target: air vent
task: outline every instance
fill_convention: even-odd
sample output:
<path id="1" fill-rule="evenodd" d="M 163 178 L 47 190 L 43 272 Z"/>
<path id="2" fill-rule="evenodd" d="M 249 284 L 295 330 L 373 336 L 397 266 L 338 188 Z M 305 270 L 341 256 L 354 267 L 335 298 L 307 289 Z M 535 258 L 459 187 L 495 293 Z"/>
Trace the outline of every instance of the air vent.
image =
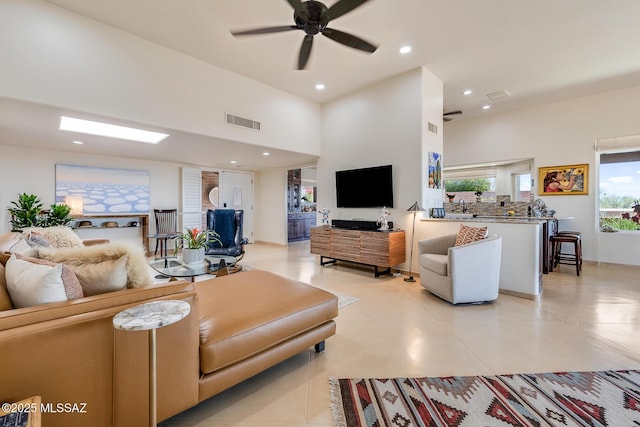
<path id="1" fill-rule="evenodd" d="M 511 95 L 508 91 L 504 90 L 499 90 L 501 91 L 498 91 L 487 94 L 487 96 L 490 100 L 495 101 L 501 100 L 510 97 Z"/>
<path id="2" fill-rule="evenodd" d="M 438 127 L 434 123 L 428 122 L 428 131 L 433 134 L 437 135 L 438 133 Z"/>
<path id="3" fill-rule="evenodd" d="M 260 131 L 261 127 L 261 123 L 257 121 L 241 117 L 226 113 L 226 122 L 231 125 L 238 126 L 258 131 Z"/>

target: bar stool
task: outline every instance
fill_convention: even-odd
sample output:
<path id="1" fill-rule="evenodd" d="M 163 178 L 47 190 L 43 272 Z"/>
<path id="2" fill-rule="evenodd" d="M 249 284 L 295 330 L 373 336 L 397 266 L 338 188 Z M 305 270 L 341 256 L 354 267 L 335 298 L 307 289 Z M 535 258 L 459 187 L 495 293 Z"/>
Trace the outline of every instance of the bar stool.
<path id="1" fill-rule="evenodd" d="M 581 251 L 581 239 L 582 233 L 578 231 L 570 231 L 567 230 L 563 231 L 558 231 L 557 234 L 562 235 L 575 235 L 579 237 L 580 239 L 580 241 L 578 242 L 580 246 L 580 253 Z M 580 255 L 580 264 L 582 267 L 582 258 Z"/>
<path id="2" fill-rule="evenodd" d="M 582 265 L 582 257 L 581 234 L 580 232 L 568 231 L 562 231 L 551 237 L 552 251 L 551 251 L 553 258 L 551 265 L 551 270 L 559 264 L 564 264 L 575 265 L 577 275 L 580 276 Z M 574 253 L 562 253 L 562 243 L 569 243 L 574 245 Z"/>

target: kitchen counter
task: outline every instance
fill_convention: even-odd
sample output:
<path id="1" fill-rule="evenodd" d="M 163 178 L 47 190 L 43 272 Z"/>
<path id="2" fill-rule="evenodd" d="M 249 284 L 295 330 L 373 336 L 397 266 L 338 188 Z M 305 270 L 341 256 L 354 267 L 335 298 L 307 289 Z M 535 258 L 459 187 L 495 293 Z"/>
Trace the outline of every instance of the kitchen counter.
<path id="1" fill-rule="evenodd" d="M 502 248 L 499 292 L 507 294 L 534 300 L 538 299 L 542 289 L 542 279 L 545 255 L 545 241 L 544 236 L 548 221 L 556 218 L 533 217 L 499 216 L 501 217 L 449 218 L 426 218 L 421 220 L 421 233 L 427 238 L 448 234 L 456 234 L 462 223 L 478 227 L 487 226 L 490 233 L 494 233 L 502 237 Z"/>
<path id="2" fill-rule="evenodd" d="M 457 222 L 477 222 L 500 223 L 512 223 L 529 224 L 534 223 L 538 224 L 550 220 L 558 219 L 553 217 L 539 217 L 517 216 L 479 216 L 466 218 L 460 217 L 445 217 L 443 218 L 423 218 L 422 221 L 444 221 L 448 222 L 452 221 Z"/>

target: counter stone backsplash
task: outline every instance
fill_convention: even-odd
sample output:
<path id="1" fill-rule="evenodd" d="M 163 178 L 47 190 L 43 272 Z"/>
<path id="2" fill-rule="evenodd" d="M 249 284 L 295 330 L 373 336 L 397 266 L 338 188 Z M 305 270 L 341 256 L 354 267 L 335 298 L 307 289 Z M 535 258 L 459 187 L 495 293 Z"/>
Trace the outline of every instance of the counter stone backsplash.
<path id="1" fill-rule="evenodd" d="M 515 216 L 527 216 L 529 213 L 532 206 L 532 202 L 515 202 L 510 200 L 510 196 L 497 196 L 497 201 L 485 202 L 465 202 L 466 213 L 484 216 L 498 216 L 507 215 L 509 211 L 513 211 Z M 447 213 L 463 213 L 462 205 L 458 202 L 448 203 L 446 201 L 443 205 Z"/>

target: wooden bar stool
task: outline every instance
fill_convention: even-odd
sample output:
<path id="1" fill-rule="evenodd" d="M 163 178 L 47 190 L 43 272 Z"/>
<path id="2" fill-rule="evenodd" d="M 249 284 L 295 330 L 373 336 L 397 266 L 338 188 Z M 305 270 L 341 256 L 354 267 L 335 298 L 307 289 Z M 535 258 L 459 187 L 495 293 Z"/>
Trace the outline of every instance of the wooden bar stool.
<path id="1" fill-rule="evenodd" d="M 580 276 L 582 265 L 581 233 L 577 232 L 561 232 L 551 237 L 553 259 L 551 263 L 551 268 L 555 267 L 559 264 L 564 264 L 575 265 L 577 275 Z M 569 243 L 574 245 L 574 254 L 562 252 L 562 243 Z"/>

